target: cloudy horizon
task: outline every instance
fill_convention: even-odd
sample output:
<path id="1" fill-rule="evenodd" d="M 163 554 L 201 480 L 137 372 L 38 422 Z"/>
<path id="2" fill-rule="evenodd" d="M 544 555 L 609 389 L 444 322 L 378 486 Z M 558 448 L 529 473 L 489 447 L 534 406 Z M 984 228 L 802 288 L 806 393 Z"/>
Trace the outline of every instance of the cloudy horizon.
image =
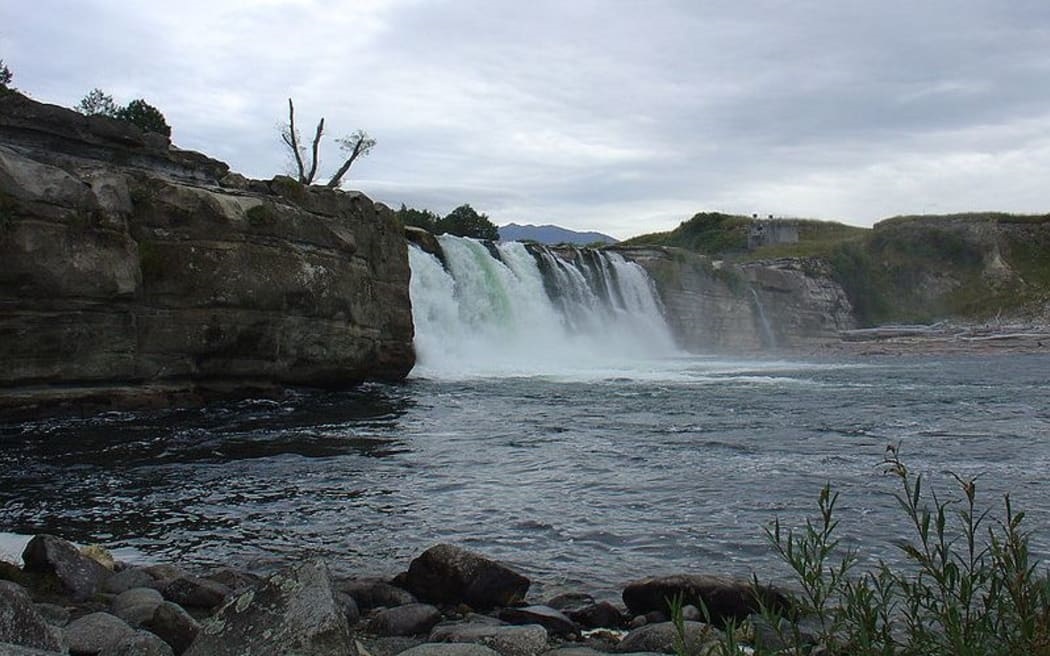
<path id="1" fill-rule="evenodd" d="M 96 86 L 123 103 L 142 96 L 166 115 L 177 146 L 204 152 L 250 177 L 266 178 L 290 170 L 277 133 L 293 97 L 300 129 L 307 135 L 322 115 L 328 128 L 321 169 L 329 174 L 340 162 L 333 139 L 363 128 L 379 142 L 372 154 L 353 165 L 345 185 L 397 208 L 401 203 L 442 213 L 467 202 L 497 223 L 548 224 L 624 237 L 672 228 L 698 211 L 808 217 L 864 225 L 898 214 L 997 210 L 1024 213 L 1050 212 L 1050 4 L 1039 2 L 764 2 L 492 1 L 361 0 L 323 3 L 310 0 L 188 0 L 176 5 L 95 0 L 72 3 L 42 0 L 0 7 L 0 56 L 15 75 L 13 85 L 40 101 L 72 106 Z"/>

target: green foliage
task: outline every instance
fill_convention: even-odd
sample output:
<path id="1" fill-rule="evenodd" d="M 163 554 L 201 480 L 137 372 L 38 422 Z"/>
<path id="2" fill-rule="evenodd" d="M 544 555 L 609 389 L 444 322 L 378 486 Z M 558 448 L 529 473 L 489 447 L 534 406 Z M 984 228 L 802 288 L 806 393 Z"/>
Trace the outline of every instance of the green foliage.
<path id="1" fill-rule="evenodd" d="M 117 117 L 120 109 L 116 104 L 112 96 L 104 93 L 101 89 L 96 88 L 85 95 L 74 109 L 79 112 L 88 116 L 97 115 L 112 117 Z"/>
<path id="2" fill-rule="evenodd" d="M 437 225 L 440 218 L 437 214 L 429 210 L 420 210 L 408 207 L 403 202 L 396 214 L 404 226 L 412 226 L 424 229 L 432 233 L 437 233 Z"/>
<path id="3" fill-rule="evenodd" d="M 489 219 L 487 215 L 478 213 L 467 203 L 454 209 L 447 215 L 436 222 L 436 230 L 437 234 L 449 233 L 454 235 L 495 241 L 499 239 L 498 229 Z"/>
<path id="4" fill-rule="evenodd" d="M 117 111 L 116 118 L 132 123 L 146 131 L 156 132 L 170 137 L 171 129 L 162 113 L 156 108 L 142 99 L 136 99 Z"/>
<path id="5" fill-rule="evenodd" d="M 1 58 L 0 61 L 0 89 L 14 89 L 10 86 L 13 79 L 13 74 Z"/>
<path id="6" fill-rule="evenodd" d="M 747 217 L 737 216 L 714 212 L 696 214 L 670 232 L 643 235 L 620 242 L 624 245 L 652 245 L 675 246 L 709 255 L 720 255 L 745 252 L 747 245 L 748 227 L 753 219 Z"/>
<path id="7" fill-rule="evenodd" d="M 797 623 L 770 610 L 763 611 L 764 620 L 778 632 L 777 645 L 755 645 L 755 654 L 809 654 L 815 641 L 827 654 L 859 656 L 967 656 L 1050 655 L 1050 576 L 1029 554 L 1029 534 L 1021 528 L 1024 514 L 1013 509 L 1009 496 L 1005 497 L 1002 518 L 993 517 L 990 510 L 977 507 L 976 480 L 954 475 L 960 494 L 944 500 L 935 492 L 924 492 L 922 475 L 913 475 L 900 458 L 898 448 L 890 446 L 883 464 L 900 484 L 895 497 L 912 534 L 898 545 L 909 566 L 894 569 L 882 561 L 872 570 L 857 572 L 857 551 L 841 547 L 835 510 L 838 495 L 826 484 L 818 497 L 819 517 L 799 530 L 784 531 L 777 520 L 767 532 L 772 547 L 789 568 L 800 591 L 795 604 L 800 616 L 816 627 L 816 637 L 803 637 Z"/>

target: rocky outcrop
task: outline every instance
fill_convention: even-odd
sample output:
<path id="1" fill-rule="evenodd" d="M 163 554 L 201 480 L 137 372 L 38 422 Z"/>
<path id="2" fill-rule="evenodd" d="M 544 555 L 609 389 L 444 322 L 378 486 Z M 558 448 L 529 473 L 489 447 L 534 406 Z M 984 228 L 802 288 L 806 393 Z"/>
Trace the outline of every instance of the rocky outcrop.
<path id="1" fill-rule="evenodd" d="M 732 265 L 681 249 L 669 247 L 616 247 L 616 251 L 645 268 L 654 282 L 665 309 L 667 320 L 680 346 L 694 352 L 727 351 L 754 351 L 774 349 L 807 349 L 829 340 L 837 340 L 839 331 L 855 327 L 851 305 L 843 289 L 830 276 L 826 266 L 818 262 L 787 260 Z"/>
<path id="2" fill-rule="evenodd" d="M 524 599 L 530 585 L 530 580 L 500 563 L 453 545 L 439 544 L 428 549 L 410 563 L 409 569 L 403 580 L 405 587 L 423 601 L 448 604 L 465 604 L 475 609 L 486 610 L 494 607 L 511 605 Z"/>
<path id="3" fill-rule="evenodd" d="M 87 116 L 10 93 L 0 95 L 0 322 L 0 410 L 32 412 L 41 405 L 65 402 L 131 405 L 193 400 L 207 394 L 241 394 L 293 385 L 334 387 L 371 379 L 403 379 L 414 363 L 407 254 L 401 229 L 391 210 L 358 193 L 303 186 L 288 178 L 252 182 L 229 172 L 226 164 L 171 146 L 165 137 L 114 119 Z"/>

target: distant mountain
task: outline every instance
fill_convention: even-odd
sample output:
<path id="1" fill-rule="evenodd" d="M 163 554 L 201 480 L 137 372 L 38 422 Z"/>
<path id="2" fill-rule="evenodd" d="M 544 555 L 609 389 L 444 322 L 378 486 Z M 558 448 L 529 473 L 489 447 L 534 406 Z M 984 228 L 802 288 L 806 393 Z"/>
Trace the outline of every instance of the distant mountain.
<path id="1" fill-rule="evenodd" d="M 617 243 L 616 239 L 604 234 L 596 232 L 579 232 L 552 225 L 520 225 L 512 223 L 498 228 L 501 241 L 532 241 L 549 245 L 561 244 L 588 245 L 598 243 L 610 244 Z"/>

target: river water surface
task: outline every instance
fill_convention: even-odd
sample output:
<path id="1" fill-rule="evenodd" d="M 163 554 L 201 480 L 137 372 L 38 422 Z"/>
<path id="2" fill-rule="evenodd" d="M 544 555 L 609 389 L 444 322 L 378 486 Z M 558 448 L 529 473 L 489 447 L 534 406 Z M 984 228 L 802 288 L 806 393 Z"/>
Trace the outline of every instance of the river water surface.
<path id="1" fill-rule="evenodd" d="M 1046 388 L 1050 357 L 1013 355 L 952 358 L 873 359 L 811 362 L 680 357 L 543 376 L 416 378 L 395 386 L 371 385 L 346 393 L 308 394 L 195 409 L 31 422 L 0 427 L 0 531 L 23 534 L 47 531 L 84 543 L 100 543 L 142 560 L 247 566 L 265 570 L 306 556 L 323 555 L 341 572 L 396 574 L 420 551 L 437 542 L 452 542 L 507 561 L 534 579 L 537 592 L 576 588 L 611 595 L 630 578 L 686 570 L 777 578 L 782 574 L 762 531 L 775 517 L 792 526 L 814 515 L 819 487 L 829 481 L 840 494 L 841 535 L 867 558 L 894 560 L 906 528 L 892 495 L 897 484 L 878 467 L 888 444 L 900 444 L 905 461 L 945 496 L 955 492 L 948 471 L 977 478 L 978 500 L 999 510 L 1004 492 L 1026 511 L 1034 548 L 1044 559 L 1050 551 L 1050 396 Z"/>

